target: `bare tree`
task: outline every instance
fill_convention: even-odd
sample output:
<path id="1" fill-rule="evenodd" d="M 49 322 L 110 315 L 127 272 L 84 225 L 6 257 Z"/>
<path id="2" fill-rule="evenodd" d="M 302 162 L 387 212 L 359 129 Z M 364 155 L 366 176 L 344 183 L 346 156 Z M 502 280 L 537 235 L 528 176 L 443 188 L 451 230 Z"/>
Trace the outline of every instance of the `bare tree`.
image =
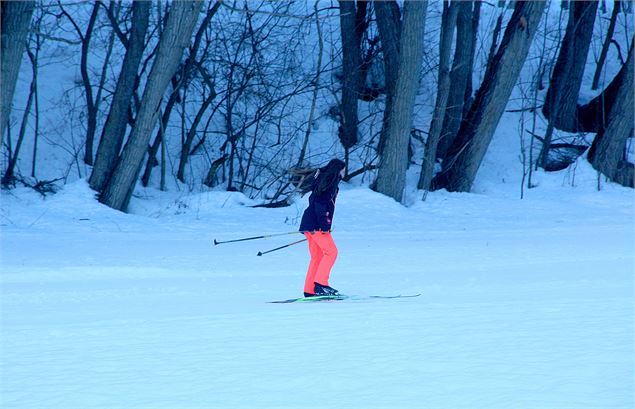
<path id="1" fill-rule="evenodd" d="M 302 146 L 295 168 L 301 168 L 304 164 L 304 162 L 315 113 L 319 88 L 320 86 L 320 81 L 324 48 L 323 36 L 319 16 L 318 2 L 314 3 L 315 22 L 318 41 L 318 55 L 316 65 L 316 73 L 313 82 L 314 84 L 312 93 L 311 104 Z"/>
<path id="2" fill-rule="evenodd" d="M 10 185 L 14 179 L 15 168 L 26 133 L 26 129 L 37 88 L 37 71 L 35 67 L 36 62 L 33 58 L 31 62 L 33 66 L 33 75 L 29 90 L 26 106 L 23 114 L 16 145 L 14 150 L 9 149 L 9 158 L 7 168 L 3 175 L 0 183 L 4 186 Z M 31 54 L 29 51 L 29 55 L 31 58 Z M 10 139 L 8 144 L 11 144 Z"/>
<path id="3" fill-rule="evenodd" d="M 502 8 L 498 16 L 492 35 L 492 39 L 487 59 L 486 71 L 493 63 L 494 57 L 496 54 L 500 32 L 502 29 L 503 18 L 506 11 L 504 7 L 506 1 L 499 1 L 499 7 Z"/>
<path id="4" fill-rule="evenodd" d="M 39 15 L 35 21 L 34 46 L 32 51 L 28 45 L 26 50 L 32 65 L 32 69 L 34 93 L 34 135 L 31 170 L 31 177 L 36 177 L 36 164 L 38 145 L 40 130 L 40 117 L 38 85 L 39 69 L 39 55 L 43 44 L 43 40 L 40 31 L 42 25 L 42 21 L 44 17 L 44 13 L 39 13 Z"/>
<path id="5" fill-rule="evenodd" d="M 173 88 L 160 116 L 158 129 L 154 141 L 148 150 L 148 155 L 144 172 L 141 178 L 142 185 L 147 187 L 149 185 L 153 167 L 158 165 L 157 155 L 160 148 L 164 146 L 163 142 L 165 135 L 164 129 L 165 130 L 169 122 L 172 111 L 179 98 L 179 91 L 184 81 L 181 76 L 187 71 L 184 69 L 176 73 L 171 82 Z"/>
<path id="6" fill-rule="evenodd" d="M 468 1 L 459 1 L 457 14 L 456 31 L 457 39 L 455 43 L 461 45 L 456 47 L 450 74 L 450 85 L 448 99 L 441 134 L 437 148 L 436 157 L 443 158 L 452 144 L 460 126 L 466 106 L 472 95 L 472 81 L 473 63 L 480 12 L 480 2 Z"/>
<path id="7" fill-rule="evenodd" d="M 440 52 L 438 74 L 438 85 L 435 106 L 428 136 L 426 142 L 423 162 L 418 184 L 418 188 L 428 191 L 431 185 L 436 157 L 437 146 L 441 138 L 442 126 L 448 100 L 450 88 L 450 56 L 457 17 L 458 3 L 453 1 L 450 5 L 448 0 L 444 0 L 440 38 Z"/>
<path id="8" fill-rule="evenodd" d="M 600 128 L 588 153 L 588 159 L 595 169 L 607 176 L 612 180 L 625 186 L 634 187 L 634 166 L 625 160 L 624 155 L 627 138 L 633 137 L 634 113 L 634 99 L 633 92 L 634 83 L 633 44 L 632 41 L 625 67 L 625 72 L 616 94 L 615 102 L 608 113 L 605 125 Z"/>
<path id="9" fill-rule="evenodd" d="M 340 27 L 342 43 L 342 75 L 341 126 L 339 132 L 340 140 L 345 150 L 345 160 L 348 169 L 348 157 L 349 151 L 358 141 L 358 101 L 362 86 L 362 65 L 361 46 L 362 36 L 366 28 L 366 18 L 367 2 L 363 0 L 354 1 L 346 0 L 339 2 L 340 12 Z"/>
<path id="10" fill-rule="evenodd" d="M 1 23 L 0 21 L 1 41 L 1 51 L 0 86 L 1 92 L 0 107 L 0 146 L 4 145 L 4 139 L 5 129 L 10 115 L 14 92 L 25 47 L 29 26 L 35 5 L 35 1 L 1 1 L 0 5 Z"/>
<path id="11" fill-rule="evenodd" d="M 597 64 L 595 73 L 593 79 L 592 86 L 593 91 L 598 88 L 600 78 L 606 57 L 611 43 L 612 43 L 618 15 L 621 9 L 621 0 L 615 0 L 612 13 L 610 20 L 609 25 L 607 32 L 599 58 Z"/>
<path id="12" fill-rule="evenodd" d="M 200 71 L 205 80 L 208 89 L 207 94 L 196 115 L 187 133 L 187 135 L 182 145 L 177 177 L 181 182 L 185 182 L 185 166 L 190 155 L 192 146 L 197 129 L 203 118 L 203 116 L 217 95 L 214 85 L 208 73 L 199 65 Z"/>
<path id="13" fill-rule="evenodd" d="M 186 78 L 179 82 L 184 85 L 190 72 L 195 67 L 203 80 L 204 98 L 192 123 L 183 141 L 178 169 L 176 178 L 185 183 L 185 167 L 191 152 L 190 152 L 198 127 L 202 120 L 204 115 L 217 95 L 213 80 L 210 75 L 200 62 L 197 62 L 197 55 L 203 36 L 207 29 L 213 17 L 220 6 L 220 1 L 216 1 L 213 6 L 209 8 L 207 13 L 198 30 L 189 53 L 189 57 L 182 71 L 186 73 Z"/>
<path id="14" fill-rule="evenodd" d="M 385 194 L 400 202 L 403 200 L 406 172 L 408 165 L 408 151 L 415 99 L 419 83 L 419 71 L 423 54 L 423 40 L 427 1 L 410 1 L 404 3 L 404 12 L 400 42 L 400 51 L 393 99 L 390 107 L 391 111 L 386 113 L 388 119 L 385 124 L 386 144 L 380 161 L 378 173 L 374 188 L 378 192 Z"/>
<path id="15" fill-rule="evenodd" d="M 63 15 L 67 17 L 77 32 L 81 45 L 80 71 L 86 100 L 86 132 L 84 162 L 89 165 L 93 165 L 93 146 L 97 123 L 98 106 L 99 102 L 93 95 L 93 86 L 91 83 L 88 67 L 90 44 L 101 5 L 100 1 L 93 4 L 91 15 L 84 31 L 70 14 L 66 10 L 60 1 L 59 6 Z"/>
<path id="16" fill-rule="evenodd" d="M 451 191 L 470 191 L 478 170 L 514 87 L 528 53 L 530 45 L 538 27 L 545 5 L 545 1 L 517 1 L 513 13 L 505 31 L 502 41 L 490 67 L 485 73 L 484 78 L 469 112 L 463 121 L 456 139 L 443 163 L 443 169 L 434 179 L 433 184 L 435 188 L 445 188 Z"/>
<path id="17" fill-rule="evenodd" d="M 599 132 L 605 125 L 610 111 L 617 100 L 617 95 L 622 83 L 625 81 L 629 67 L 624 63 L 620 70 L 616 75 L 600 94 L 584 105 L 577 107 L 577 120 L 580 131 L 585 132 Z M 631 38 L 631 44 L 635 40 Z"/>
<path id="18" fill-rule="evenodd" d="M 553 71 L 550 84 L 543 108 L 543 113 L 556 129 L 572 132 L 578 132 L 578 126 L 576 112 L 579 92 L 593 32 L 593 28 L 598 6 L 598 1 L 575 1 L 571 3 L 567 27 Z M 549 140 L 542 147 L 548 151 Z"/>
<path id="19" fill-rule="evenodd" d="M 101 192 L 106 182 L 114 169 L 125 135 L 129 108 L 132 98 L 137 86 L 137 74 L 145 45 L 144 41 L 148 26 L 150 7 L 150 2 L 142 1 L 134 1 L 132 7 L 132 24 L 129 38 L 125 38 L 126 51 L 108 115 L 103 130 L 92 173 L 89 180 L 90 186 L 94 189 Z"/>
<path id="20" fill-rule="evenodd" d="M 385 90 L 386 97 L 383 122 L 378 149 L 379 156 L 382 154 L 387 136 L 388 113 L 392 111 L 392 104 L 396 80 L 397 80 L 397 68 L 399 63 L 401 27 L 401 13 L 399 7 L 395 1 L 391 0 L 387 1 L 373 1 L 381 43 L 384 64 Z"/>
<path id="21" fill-rule="evenodd" d="M 151 133 L 156 124 L 160 103 L 169 82 L 177 68 L 185 48 L 189 45 L 202 3 L 197 1 L 179 1 L 171 4 L 164 31 L 161 35 L 156 57 L 146 84 L 140 106 L 131 135 L 120 157 L 116 167 L 99 200 L 113 208 L 125 211 L 128 205 L 138 177 Z"/>
<path id="22" fill-rule="evenodd" d="M 227 189 L 243 191 L 251 195 L 261 192 L 268 198 L 280 196 L 280 190 L 289 185 L 284 176 L 290 164 L 297 162 L 297 155 L 288 145 L 299 139 L 304 128 L 305 118 L 300 125 L 290 117 L 305 117 L 301 114 L 307 102 L 306 94 L 315 89 L 315 74 L 312 70 L 305 72 L 301 60 L 308 58 L 298 51 L 303 42 L 315 40 L 313 36 L 297 35 L 311 29 L 314 16 L 298 16 L 299 25 L 289 24 L 290 9 L 299 3 L 262 1 L 258 3 L 245 1 L 242 11 L 243 20 L 219 18 L 216 27 L 215 51 L 211 58 L 215 61 L 213 71 L 217 73 L 218 104 L 210 111 L 217 117 L 213 120 L 218 128 L 214 133 L 222 135 L 220 146 L 214 145 L 207 160 L 211 165 L 204 183 L 210 187 L 223 182 Z M 209 133 L 205 125 L 202 140 Z M 206 153 L 211 150 L 204 146 Z"/>
<path id="23" fill-rule="evenodd" d="M 165 145 L 165 130 L 168 126 L 173 110 L 178 102 L 185 106 L 186 98 L 184 90 L 195 75 L 197 70 L 202 74 L 203 82 L 203 89 L 209 88 L 210 93 L 205 96 L 204 101 L 210 101 L 202 105 L 204 109 L 197 114 L 196 126 L 188 132 L 188 136 L 184 144 L 186 154 L 185 156 L 182 151 L 177 178 L 184 182 L 184 176 L 185 166 L 189 157 L 189 151 L 199 123 L 202 119 L 202 116 L 216 96 L 213 82 L 200 62 L 207 57 L 206 53 L 209 46 L 209 40 L 201 57 L 197 57 L 200 48 L 212 18 L 219 9 L 221 1 L 217 0 L 208 10 L 206 16 L 197 30 L 193 44 L 189 48 L 189 55 L 185 62 L 175 73 L 171 80 L 172 89 L 160 119 L 160 126 L 155 137 L 154 141 L 150 147 L 146 165 L 141 180 L 144 187 L 149 185 L 153 167 L 158 165 L 157 155 L 161 147 L 163 156 Z M 162 174 L 165 173 L 165 164 L 162 160 Z"/>

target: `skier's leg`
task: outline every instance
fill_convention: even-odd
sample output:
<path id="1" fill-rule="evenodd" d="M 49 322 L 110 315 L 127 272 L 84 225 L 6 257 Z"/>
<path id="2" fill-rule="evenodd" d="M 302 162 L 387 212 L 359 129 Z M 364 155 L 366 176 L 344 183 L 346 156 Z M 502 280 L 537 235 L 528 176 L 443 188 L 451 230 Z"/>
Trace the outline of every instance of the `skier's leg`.
<path id="1" fill-rule="evenodd" d="M 313 239 L 317 234 L 312 234 L 307 232 L 303 234 L 307 237 L 307 240 L 311 257 L 305 281 L 304 292 L 312 294 L 314 293 L 314 285 L 316 273 L 318 269 L 319 264 L 323 257 L 323 251 Z"/>
<path id="2" fill-rule="evenodd" d="M 331 270 L 337 258 L 338 250 L 330 233 L 319 233 L 319 232 L 314 235 L 313 239 L 322 251 L 323 255 L 317 268 L 314 281 L 322 285 L 327 286 L 330 284 L 328 283 Z"/>

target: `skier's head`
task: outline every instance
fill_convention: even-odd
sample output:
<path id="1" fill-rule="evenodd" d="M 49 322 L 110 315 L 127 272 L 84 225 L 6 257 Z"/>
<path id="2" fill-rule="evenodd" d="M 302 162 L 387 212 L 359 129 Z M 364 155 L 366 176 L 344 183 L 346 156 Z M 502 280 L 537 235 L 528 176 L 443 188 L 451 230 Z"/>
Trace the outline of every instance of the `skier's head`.
<path id="1" fill-rule="evenodd" d="M 337 159 L 333 159 L 325 166 L 320 168 L 317 183 L 316 189 L 318 194 L 324 193 L 339 183 L 343 176 L 342 173 L 345 167 L 345 163 L 341 160 Z"/>

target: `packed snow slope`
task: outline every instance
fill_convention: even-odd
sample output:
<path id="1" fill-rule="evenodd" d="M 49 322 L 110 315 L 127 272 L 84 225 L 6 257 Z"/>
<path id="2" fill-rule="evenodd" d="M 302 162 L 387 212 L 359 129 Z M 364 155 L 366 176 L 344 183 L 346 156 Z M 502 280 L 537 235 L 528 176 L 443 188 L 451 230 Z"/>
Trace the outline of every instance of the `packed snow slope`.
<path id="1" fill-rule="evenodd" d="M 562 186 L 562 174 L 547 178 L 520 201 L 515 187 L 479 188 L 488 194 L 432 193 L 423 203 L 411 192 L 412 204 L 405 207 L 364 187 L 343 184 L 338 200 L 333 234 L 340 251 L 330 284 L 349 295 L 423 294 L 417 298 L 270 305 L 269 301 L 300 296 L 309 255 L 305 242 L 258 258 L 256 253 L 302 238 L 294 235 L 214 246 L 212 241 L 296 230 L 307 197 L 284 209 L 251 208 L 254 203 L 239 193 L 215 192 L 189 195 L 139 189 L 127 215 L 99 204 L 83 179 L 65 186 L 61 192 L 43 199 L 31 190 L 17 189 L 2 193 L 1 330 L 1 374 L 0 407 L 5 408 L 422 408 L 633 408 L 634 354 L 633 343 L 634 191 L 607 184 L 597 192 L 589 165 L 581 165 L 578 186 Z"/>

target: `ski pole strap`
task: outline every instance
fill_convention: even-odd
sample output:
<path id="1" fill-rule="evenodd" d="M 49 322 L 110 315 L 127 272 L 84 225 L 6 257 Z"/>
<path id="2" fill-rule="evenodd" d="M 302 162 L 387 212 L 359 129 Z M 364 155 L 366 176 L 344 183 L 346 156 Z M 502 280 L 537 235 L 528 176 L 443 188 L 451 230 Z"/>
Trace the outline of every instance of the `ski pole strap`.
<path id="1" fill-rule="evenodd" d="M 305 239 L 300 240 L 290 243 L 286 245 L 282 246 L 263 252 L 258 252 L 257 256 L 261 256 L 284 248 L 289 247 L 296 244 L 306 241 L 307 241 L 306 237 Z"/>

